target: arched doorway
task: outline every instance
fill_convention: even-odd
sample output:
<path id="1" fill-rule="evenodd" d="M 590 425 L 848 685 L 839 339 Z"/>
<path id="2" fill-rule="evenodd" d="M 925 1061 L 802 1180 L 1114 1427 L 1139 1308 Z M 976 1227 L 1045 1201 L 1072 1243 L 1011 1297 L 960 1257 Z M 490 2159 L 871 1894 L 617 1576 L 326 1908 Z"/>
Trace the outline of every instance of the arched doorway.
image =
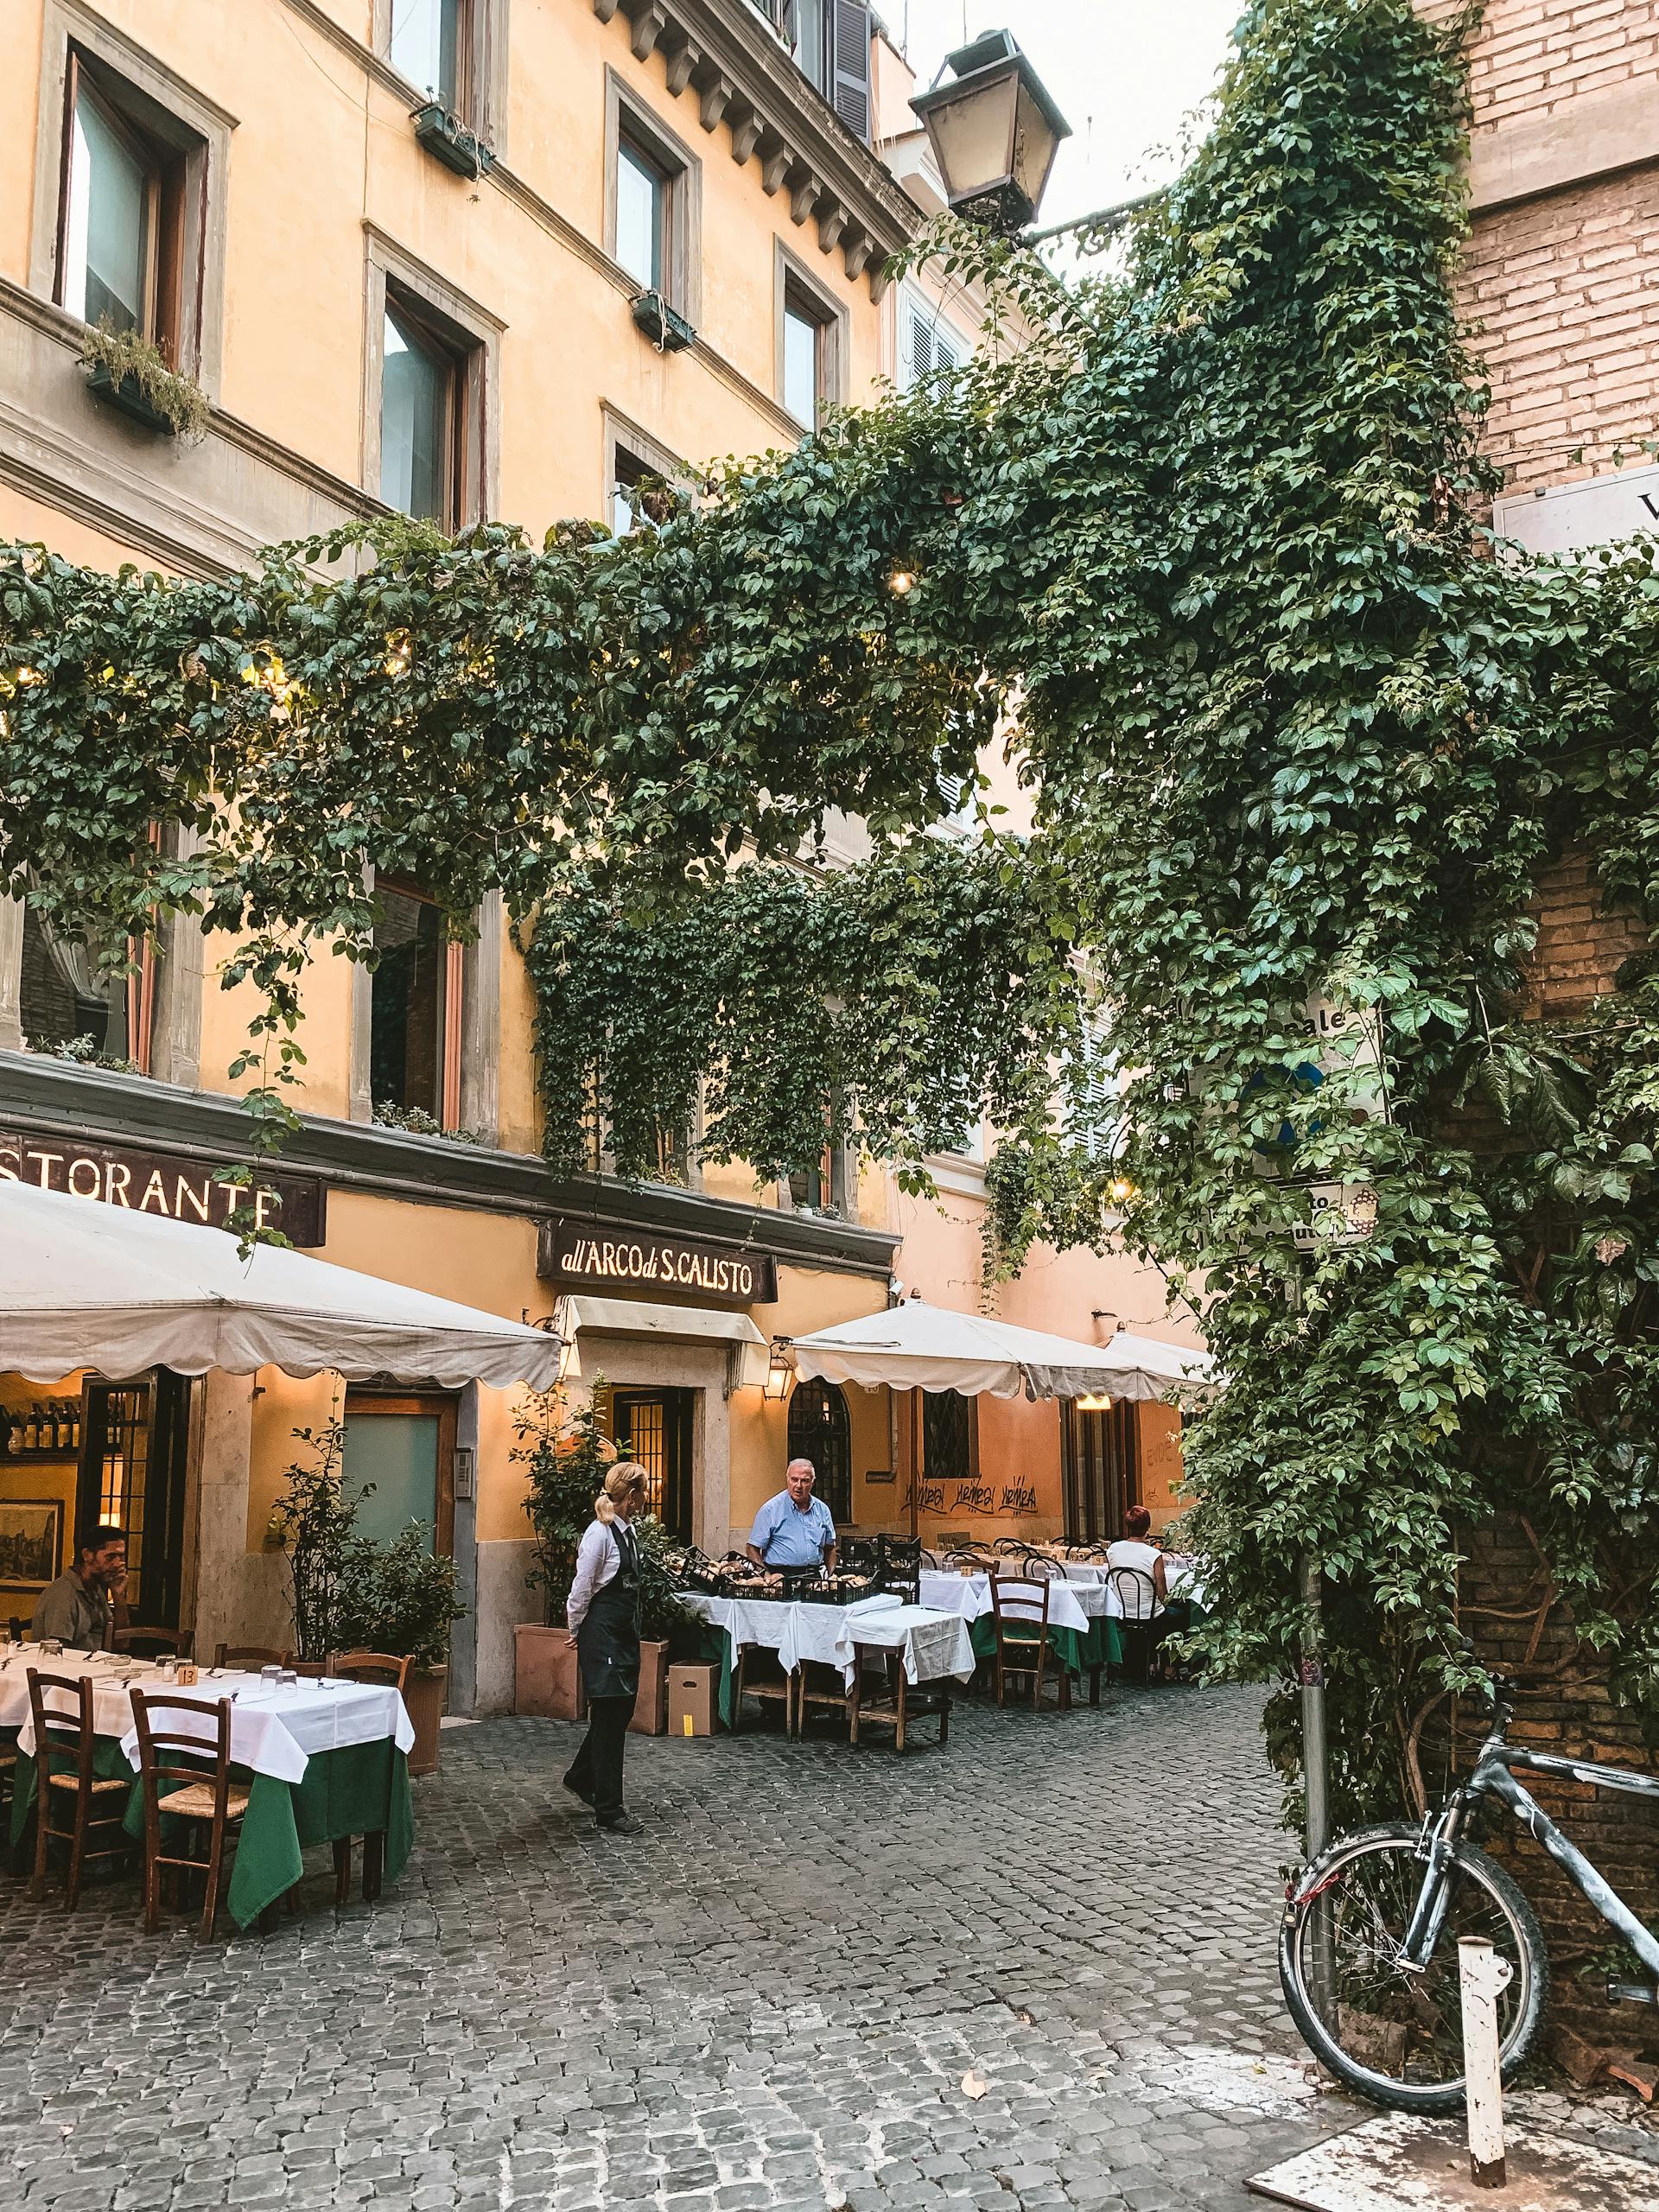
<path id="1" fill-rule="evenodd" d="M 788 1457 L 810 1460 L 817 1473 L 816 1493 L 823 1497 L 839 1529 L 852 1519 L 850 1418 L 842 1388 L 814 1379 L 798 1382 L 790 1401 L 788 1414 Z"/>

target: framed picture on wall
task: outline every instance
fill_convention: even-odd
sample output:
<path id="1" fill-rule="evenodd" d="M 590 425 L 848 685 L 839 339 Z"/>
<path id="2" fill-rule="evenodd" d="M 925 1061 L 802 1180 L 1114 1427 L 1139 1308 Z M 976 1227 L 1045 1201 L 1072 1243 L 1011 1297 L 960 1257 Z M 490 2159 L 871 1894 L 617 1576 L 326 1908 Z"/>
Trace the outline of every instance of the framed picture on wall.
<path id="1" fill-rule="evenodd" d="M 0 1589 L 40 1592 L 61 1573 L 63 1508 L 61 1500 L 0 1499 Z"/>

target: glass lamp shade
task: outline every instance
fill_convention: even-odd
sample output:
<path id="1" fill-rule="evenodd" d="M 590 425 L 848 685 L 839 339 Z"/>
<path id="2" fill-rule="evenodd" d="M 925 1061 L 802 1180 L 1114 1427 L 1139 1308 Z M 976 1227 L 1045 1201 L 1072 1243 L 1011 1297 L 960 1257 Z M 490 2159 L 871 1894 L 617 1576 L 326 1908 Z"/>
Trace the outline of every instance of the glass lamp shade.
<path id="1" fill-rule="evenodd" d="M 950 54 L 935 85 L 910 103 L 925 128 L 952 208 L 1012 231 L 1033 220 L 1061 139 L 1071 135 L 1068 124 L 1010 33 L 996 31 Z"/>

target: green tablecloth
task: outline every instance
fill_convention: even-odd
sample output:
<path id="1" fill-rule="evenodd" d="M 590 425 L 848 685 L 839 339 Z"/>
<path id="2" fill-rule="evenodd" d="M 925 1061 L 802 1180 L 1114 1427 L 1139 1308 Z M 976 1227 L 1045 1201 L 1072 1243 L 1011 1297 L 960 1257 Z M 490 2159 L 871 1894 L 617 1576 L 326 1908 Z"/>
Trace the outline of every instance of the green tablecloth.
<path id="1" fill-rule="evenodd" d="M 1084 1632 L 1051 1624 L 1048 1632 L 1049 1647 L 1060 1665 L 1069 1673 L 1080 1676 L 1100 1666 L 1121 1664 L 1123 1654 L 1116 1620 L 1103 1617 L 1091 1621 Z M 970 1637 L 977 1658 L 994 1659 L 996 1649 L 995 1617 L 988 1612 L 970 1624 Z"/>
<path id="2" fill-rule="evenodd" d="M 718 1715 L 721 1723 L 729 1732 L 734 1721 L 736 1649 L 727 1630 L 712 1624 L 702 1623 L 700 1630 L 700 1662 L 715 1664 L 718 1670 Z"/>
<path id="3" fill-rule="evenodd" d="M 309 1756 L 302 1780 L 293 1785 L 264 1775 L 237 1775 L 250 1786 L 250 1802 L 242 1823 L 225 1903 L 236 1925 L 245 1929 L 302 1878 L 303 1848 L 341 1838 L 385 1831 L 385 1878 L 396 1881 L 405 1867 L 413 1843 L 412 1807 L 406 1758 L 389 1738 Z M 33 1807 L 36 1781 L 34 1760 L 20 1754 L 15 1773 L 11 1830 L 14 1847 L 20 1841 Z M 133 1772 L 117 1740 L 99 1737 L 94 1746 L 94 1770 L 99 1777 L 130 1777 Z M 143 1825 L 143 1793 L 135 1777 L 124 1818 L 126 1832 L 142 1845 Z"/>

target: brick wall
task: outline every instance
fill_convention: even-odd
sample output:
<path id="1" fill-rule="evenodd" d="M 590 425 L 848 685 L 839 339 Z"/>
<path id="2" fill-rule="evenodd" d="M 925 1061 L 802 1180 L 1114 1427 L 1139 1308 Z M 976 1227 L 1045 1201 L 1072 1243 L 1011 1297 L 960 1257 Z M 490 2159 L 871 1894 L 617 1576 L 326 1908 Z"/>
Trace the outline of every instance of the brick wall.
<path id="1" fill-rule="evenodd" d="M 1512 119 L 1555 114 L 1571 99 L 1603 93 L 1641 78 L 1659 75 L 1659 0 L 1488 0 L 1480 31 L 1471 51 L 1471 88 L 1475 137 L 1494 132 Z M 1428 16 L 1446 16 L 1456 11 L 1452 6 L 1433 5 L 1422 10 Z"/>
<path id="2" fill-rule="evenodd" d="M 1538 919 L 1538 939 L 1529 965 L 1519 1011 L 1527 1018 L 1554 1017 L 1580 1011 L 1594 999 L 1614 992 L 1616 974 L 1626 961 L 1649 944 L 1649 931 L 1634 915 L 1620 911 L 1607 911 L 1587 853 L 1577 851 L 1565 855 L 1542 874 L 1530 909 Z"/>

